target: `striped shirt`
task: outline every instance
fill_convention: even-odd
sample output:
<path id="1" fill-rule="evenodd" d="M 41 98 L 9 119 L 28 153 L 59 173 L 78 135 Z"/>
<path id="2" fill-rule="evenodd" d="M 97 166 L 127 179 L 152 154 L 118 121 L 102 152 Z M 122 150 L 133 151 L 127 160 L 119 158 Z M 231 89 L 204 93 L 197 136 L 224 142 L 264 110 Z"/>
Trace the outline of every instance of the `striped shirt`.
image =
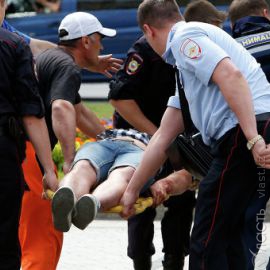
<path id="1" fill-rule="evenodd" d="M 108 129 L 97 135 L 97 139 L 99 140 L 103 139 L 107 139 L 119 137 L 130 137 L 132 138 L 140 141 L 146 145 L 148 145 L 149 142 L 151 137 L 146 133 L 140 132 L 134 129 Z"/>

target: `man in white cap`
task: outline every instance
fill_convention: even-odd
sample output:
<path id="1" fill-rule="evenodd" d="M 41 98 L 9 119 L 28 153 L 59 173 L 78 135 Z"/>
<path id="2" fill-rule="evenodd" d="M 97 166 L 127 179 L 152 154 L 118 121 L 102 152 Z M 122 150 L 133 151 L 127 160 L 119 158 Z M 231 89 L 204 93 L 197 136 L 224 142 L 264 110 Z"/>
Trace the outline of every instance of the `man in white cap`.
<path id="1" fill-rule="evenodd" d="M 75 140 L 76 127 L 80 128 L 86 135 L 94 137 L 105 129 L 100 123 L 98 118 L 88 109 L 82 104 L 79 92 L 81 81 L 80 70 L 83 68 L 102 73 L 110 77 L 110 72 L 118 69 L 122 61 L 115 59 L 110 55 L 104 56 L 99 56 L 100 50 L 102 49 L 101 40 L 103 36 L 113 36 L 117 33 L 115 30 L 103 28 L 99 21 L 94 16 L 87 13 L 78 12 L 66 16 L 61 23 L 59 30 L 59 44 L 54 48 L 46 50 L 37 57 L 36 61 L 37 73 L 39 81 L 39 90 L 45 106 L 45 115 L 50 137 L 52 149 L 58 140 L 60 141 L 64 155 L 64 173 L 68 172 L 75 154 L 74 144 Z M 34 256 L 29 255 L 27 263 L 32 265 L 33 269 L 48 269 L 55 270 L 61 250 L 62 242 L 62 234 L 58 235 L 50 233 L 51 229 L 48 225 L 47 216 L 51 219 L 51 214 L 50 207 L 43 207 L 41 212 L 40 204 L 44 205 L 40 199 L 40 191 L 37 192 L 24 198 L 24 203 L 22 211 L 20 238 L 24 253 L 30 253 Z M 33 153 L 33 158 L 27 161 L 29 176 L 39 179 L 40 171 L 42 171 L 35 159 Z M 36 239 L 36 228 L 39 228 L 39 241 L 35 241 L 35 245 L 32 244 L 31 239 Z M 33 253 L 33 246 L 35 247 L 35 253 Z M 23 265 L 23 269 L 28 266 Z M 31 191 L 35 189 L 30 187 Z"/>
<path id="2" fill-rule="evenodd" d="M 59 42 L 57 47 L 46 51 L 39 55 L 36 61 L 36 65 L 37 73 L 40 85 L 40 91 L 44 101 L 47 117 L 47 123 L 51 132 L 52 145 L 54 145 L 58 138 L 62 147 L 65 161 L 63 170 L 65 174 L 69 169 L 70 165 L 73 160 L 75 152 L 74 146 L 76 126 L 82 130 L 86 135 L 94 137 L 105 129 L 100 124 L 98 118 L 81 103 L 81 99 L 78 92 L 80 87 L 81 81 L 80 73 L 81 69 L 85 69 L 110 75 L 108 71 L 113 71 L 120 67 L 121 61 L 113 58 L 109 55 L 104 57 L 112 62 L 104 61 L 104 58 L 99 58 L 99 53 L 103 48 L 101 42 L 103 36 L 112 37 L 116 35 L 116 31 L 112 29 L 104 28 L 95 16 L 88 13 L 80 12 L 76 12 L 66 16 L 62 21 L 59 27 Z"/>
<path id="3" fill-rule="evenodd" d="M 100 42 L 103 37 L 114 37 L 116 34 L 116 30 L 107 28 L 104 28 L 96 17 L 88 13 L 82 12 L 75 12 L 66 16 L 62 21 L 60 25 L 58 30 L 59 34 L 59 46 L 67 52 L 71 53 L 76 55 L 75 63 L 81 68 L 89 69 L 90 71 L 99 72 L 111 78 L 109 71 L 115 72 L 119 68 L 122 61 L 111 57 L 111 55 L 103 56 L 99 56 L 99 53 L 103 48 Z M 86 54 L 89 56 L 84 59 L 86 61 L 81 61 L 83 52 L 77 54 L 80 50 L 81 45 L 91 51 Z M 89 48 L 89 42 L 86 41 L 89 39 L 91 40 L 91 48 Z M 83 42 L 76 42 L 80 40 Z M 73 45 L 76 43 L 76 46 Z"/>

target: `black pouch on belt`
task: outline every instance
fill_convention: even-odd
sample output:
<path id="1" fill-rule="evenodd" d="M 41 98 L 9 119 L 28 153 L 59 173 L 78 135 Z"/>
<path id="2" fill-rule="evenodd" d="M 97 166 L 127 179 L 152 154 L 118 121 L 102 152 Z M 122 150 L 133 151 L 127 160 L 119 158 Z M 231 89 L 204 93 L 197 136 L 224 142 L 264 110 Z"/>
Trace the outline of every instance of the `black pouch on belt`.
<path id="1" fill-rule="evenodd" d="M 8 120 L 8 129 L 10 137 L 15 141 L 17 148 L 20 162 L 22 162 L 25 158 L 26 142 L 26 138 L 22 122 L 21 121 L 21 120 L 16 117 L 12 116 L 10 116 Z"/>

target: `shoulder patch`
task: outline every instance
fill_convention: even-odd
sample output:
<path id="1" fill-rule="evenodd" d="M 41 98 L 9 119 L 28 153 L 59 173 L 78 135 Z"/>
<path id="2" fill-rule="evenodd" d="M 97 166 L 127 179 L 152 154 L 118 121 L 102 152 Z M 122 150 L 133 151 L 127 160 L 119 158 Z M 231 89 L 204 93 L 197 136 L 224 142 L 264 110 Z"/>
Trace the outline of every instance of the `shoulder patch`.
<path id="1" fill-rule="evenodd" d="M 137 73 L 140 69 L 142 67 L 143 61 L 143 59 L 137 54 L 135 53 L 130 56 L 129 57 L 126 63 L 126 73 L 129 75 L 133 75 Z"/>
<path id="2" fill-rule="evenodd" d="M 186 39 L 183 43 L 180 49 L 181 52 L 186 56 L 191 59 L 195 59 L 193 60 L 200 58 L 202 51 L 199 45 L 194 41 L 190 39 Z"/>

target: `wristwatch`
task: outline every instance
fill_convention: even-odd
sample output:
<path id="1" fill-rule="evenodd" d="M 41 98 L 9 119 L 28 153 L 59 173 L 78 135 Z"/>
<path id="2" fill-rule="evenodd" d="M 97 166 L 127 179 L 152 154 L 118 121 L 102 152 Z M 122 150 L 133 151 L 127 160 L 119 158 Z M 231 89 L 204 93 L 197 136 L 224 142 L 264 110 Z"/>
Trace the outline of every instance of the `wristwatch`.
<path id="1" fill-rule="evenodd" d="M 248 150 L 252 150 L 252 149 L 256 143 L 260 140 L 263 140 L 263 137 L 260 135 L 258 135 L 256 136 L 247 142 L 247 146 Z"/>

